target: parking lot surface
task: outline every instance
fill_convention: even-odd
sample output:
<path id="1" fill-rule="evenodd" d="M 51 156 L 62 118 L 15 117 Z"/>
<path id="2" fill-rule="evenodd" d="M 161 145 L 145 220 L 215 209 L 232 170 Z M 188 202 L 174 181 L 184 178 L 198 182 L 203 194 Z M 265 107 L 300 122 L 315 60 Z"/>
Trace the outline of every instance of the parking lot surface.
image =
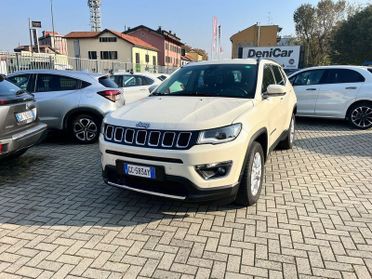
<path id="1" fill-rule="evenodd" d="M 208 204 L 188 204 L 129 192 L 104 185 L 101 178 L 100 159 L 97 145 L 72 145 L 58 139 L 49 139 L 41 145 L 31 149 L 20 160 L 0 163 L 0 278 L 17 278 L 21 277 L 42 278 L 150 278 L 316 278 L 372 278 L 372 131 L 351 130 L 344 122 L 309 119 L 299 121 L 296 145 L 292 151 L 274 151 L 266 165 L 265 190 L 257 204 L 249 208 Z"/>

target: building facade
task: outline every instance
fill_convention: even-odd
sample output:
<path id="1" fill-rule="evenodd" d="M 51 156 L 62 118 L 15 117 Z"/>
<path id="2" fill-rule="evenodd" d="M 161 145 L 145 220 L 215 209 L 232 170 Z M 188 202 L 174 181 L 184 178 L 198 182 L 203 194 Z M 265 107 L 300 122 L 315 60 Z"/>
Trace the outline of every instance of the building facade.
<path id="1" fill-rule="evenodd" d="M 129 64 L 133 64 L 133 70 L 139 71 L 147 67 L 156 67 L 158 59 L 158 49 L 146 42 L 138 38 L 125 34 L 107 29 L 106 29 L 101 32 L 72 32 L 66 35 L 68 52 L 70 57 L 101 61 L 124 62 Z"/>
<path id="2" fill-rule="evenodd" d="M 264 26 L 255 24 L 235 34 L 230 37 L 230 41 L 232 42 L 232 58 L 242 58 L 243 52 L 243 48 L 246 47 L 276 46 L 278 41 L 278 33 L 280 33 L 281 29 L 278 25 L 270 25 Z"/>
<path id="3" fill-rule="evenodd" d="M 68 52 L 67 47 L 67 40 L 62 35 L 57 32 L 45 31 L 43 31 L 42 35 L 39 39 L 39 44 L 41 45 L 45 45 L 50 46 L 53 50 L 54 48 L 55 52 L 63 55 L 67 55 Z"/>
<path id="4" fill-rule="evenodd" d="M 141 25 L 134 28 L 130 28 L 123 33 L 134 36 L 154 46 L 159 50 L 158 59 L 158 64 L 163 66 L 172 67 L 181 67 L 181 49 L 183 45 L 180 38 L 176 36 L 176 34 L 169 31 L 162 30 L 160 26 L 156 31 L 150 28 L 143 25 Z"/>

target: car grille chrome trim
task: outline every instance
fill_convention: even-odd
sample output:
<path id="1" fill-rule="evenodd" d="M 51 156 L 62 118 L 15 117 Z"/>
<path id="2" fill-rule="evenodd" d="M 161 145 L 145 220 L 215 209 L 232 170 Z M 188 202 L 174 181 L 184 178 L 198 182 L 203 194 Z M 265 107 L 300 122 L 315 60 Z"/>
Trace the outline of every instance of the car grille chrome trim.
<path id="1" fill-rule="evenodd" d="M 148 194 L 156 196 L 168 198 L 180 200 L 185 200 L 186 198 L 185 196 L 181 196 L 166 194 L 158 192 L 151 191 L 139 189 L 131 187 L 124 185 L 119 184 L 108 181 L 107 183 L 112 186 L 129 190 L 141 193 Z"/>
<path id="2" fill-rule="evenodd" d="M 147 136 L 147 131 L 145 130 L 138 130 L 136 133 L 136 138 L 135 136 L 136 140 L 136 144 L 141 145 L 145 145 Z M 140 133 L 144 133 L 144 138 L 143 142 L 139 142 L 138 140 Z"/>
<path id="3" fill-rule="evenodd" d="M 108 125 L 107 126 L 105 132 L 105 136 L 108 140 L 112 140 L 115 128 L 114 126 Z M 108 135 L 109 131 L 110 128 L 111 130 L 110 136 Z"/>
<path id="4" fill-rule="evenodd" d="M 105 123 L 104 132 L 104 136 L 105 140 L 111 142 L 119 144 L 142 147 L 149 148 L 165 149 L 184 150 L 189 149 L 193 146 L 197 144 L 197 140 L 199 133 L 198 131 L 180 131 L 158 130 L 148 130 L 135 128 L 131 128 L 111 125 Z"/>
<path id="5" fill-rule="evenodd" d="M 183 148 L 187 147 L 189 145 L 192 135 L 192 133 L 190 132 L 180 132 L 178 135 L 176 143 L 176 147 Z M 189 135 L 186 145 L 183 145 L 179 144 L 180 140 L 180 137 L 183 135 Z"/>
<path id="6" fill-rule="evenodd" d="M 175 137 L 175 132 L 164 132 L 162 139 L 162 144 L 161 142 L 162 147 L 168 147 L 168 148 L 173 146 Z M 165 142 L 165 139 L 167 135 L 172 135 L 172 140 L 171 144 L 167 144 L 163 143 Z"/>
<path id="7" fill-rule="evenodd" d="M 114 136 L 114 141 L 117 142 L 122 142 L 124 133 L 124 128 L 120 127 L 116 127 L 115 129 Z M 118 140 L 117 135 L 118 131 L 121 131 L 120 136 L 120 137 Z"/>
<path id="8" fill-rule="evenodd" d="M 158 146 L 160 141 L 161 136 L 161 132 L 159 131 L 151 131 L 148 138 L 148 144 L 149 146 L 154 147 Z M 151 142 L 151 138 L 153 134 L 157 134 L 157 140 L 156 144 L 152 144 Z"/>
<path id="9" fill-rule="evenodd" d="M 125 130 L 124 141 L 124 142 L 128 144 L 132 144 L 134 141 L 135 134 L 135 130 L 133 129 L 128 128 Z M 132 132 L 131 140 L 127 140 L 127 136 L 128 132 Z"/>

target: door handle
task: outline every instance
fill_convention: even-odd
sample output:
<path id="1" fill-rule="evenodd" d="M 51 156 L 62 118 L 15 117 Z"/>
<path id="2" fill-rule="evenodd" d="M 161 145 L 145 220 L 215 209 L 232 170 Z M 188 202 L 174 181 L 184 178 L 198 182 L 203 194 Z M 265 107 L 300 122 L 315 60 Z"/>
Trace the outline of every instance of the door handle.
<path id="1" fill-rule="evenodd" d="M 358 88 L 356 87 L 346 87 L 345 89 L 350 90 L 354 90 Z"/>
<path id="2" fill-rule="evenodd" d="M 314 88 L 310 88 L 306 89 L 306 91 L 316 91 L 318 89 Z"/>

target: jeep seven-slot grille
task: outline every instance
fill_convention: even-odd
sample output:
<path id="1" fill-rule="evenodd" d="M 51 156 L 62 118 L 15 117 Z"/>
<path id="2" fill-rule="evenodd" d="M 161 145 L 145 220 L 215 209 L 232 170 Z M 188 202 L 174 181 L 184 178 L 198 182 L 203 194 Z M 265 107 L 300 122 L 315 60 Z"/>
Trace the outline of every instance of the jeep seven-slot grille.
<path id="1" fill-rule="evenodd" d="M 148 130 L 135 128 L 121 127 L 105 124 L 104 135 L 106 141 L 127 145 L 142 147 L 152 148 L 167 149 L 188 149 L 195 145 L 197 141 L 198 132 L 194 131 L 180 131 L 158 130 Z"/>

